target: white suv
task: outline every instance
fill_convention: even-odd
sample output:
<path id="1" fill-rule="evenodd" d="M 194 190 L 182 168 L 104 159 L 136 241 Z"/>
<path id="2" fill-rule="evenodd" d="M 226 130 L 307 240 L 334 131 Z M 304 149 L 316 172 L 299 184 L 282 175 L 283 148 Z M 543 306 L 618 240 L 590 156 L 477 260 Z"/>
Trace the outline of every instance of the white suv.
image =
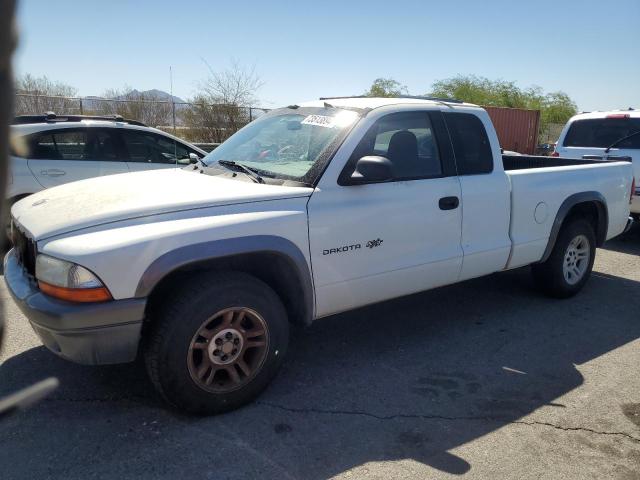
<path id="1" fill-rule="evenodd" d="M 640 218 L 640 110 L 628 109 L 630 110 L 601 111 L 582 113 L 571 118 L 565 126 L 560 136 L 553 156 L 599 160 L 626 160 L 632 162 L 636 185 L 631 206 L 631 212 L 636 218 Z"/>
<path id="2" fill-rule="evenodd" d="M 11 152 L 7 191 L 7 198 L 10 204 L 26 196 L 47 188 L 82 179 L 127 172 L 184 166 L 206 156 L 206 152 L 158 129 L 147 127 L 143 123 L 116 116 L 60 116 L 50 113 L 43 115 L 28 115 L 16 117 L 11 126 L 11 134 L 14 139 L 14 148 Z"/>

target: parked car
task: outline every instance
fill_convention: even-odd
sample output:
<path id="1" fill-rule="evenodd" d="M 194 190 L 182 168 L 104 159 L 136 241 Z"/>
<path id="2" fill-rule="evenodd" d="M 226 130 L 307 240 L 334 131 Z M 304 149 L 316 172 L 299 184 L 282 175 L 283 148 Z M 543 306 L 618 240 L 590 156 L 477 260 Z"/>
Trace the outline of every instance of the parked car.
<path id="1" fill-rule="evenodd" d="M 575 158 L 614 160 L 624 160 L 633 162 L 634 175 L 636 179 L 640 179 L 640 111 L 630 109 L 599 112 L 581 113 L 571 118 L 562 131 L 553 155 Z M 640 184 L 636 183 L 631 210 L 636 219 L 640 219 Z"/>
<path id="2" fill-rule="evenodd" d="M 7 195 L 10 204 L 40 190 L 70 182 L 100 176 L 135 171 L 183 166 L 206 156 L 205 151 L 157 129 L 147 127 L 143 123 L 116 116 L 60 116 L 51 113 L 43 115 L 28 115 L 15 117 L 11 126 L 11 135 L 21 151 L 11 151 Z"/>
<path id="3" fill-rule="evenodd" d="M 535 154 L 539 156 L 548 156 L 552 154 L 555 148 L 555 144 L 553 143 L 541 143 L 543 144 L 538 144 L 536 148 Z"/>
<path id="4" fill-rule="evenodd" d="M 139 353 L 144 357 L 150 378 L 163 399 L 178 408 L 197 413 L 217 413 L 238 407 L 254 399 L 276 374 L 287 350 L 290 324 L 307 325 L 320 318 L 392 298 L 530 264 L 538 287 L 553 297 L 568 297 L 580 291 L 589 278 L 598 246 L 627 229 L 633 176 L 630 163 L 557 158 L 550 167 L 542 157 L 501 155 L 498 139 L 486 110 L 466 103 L 412 98 L 334 98 L 273 110 L 246 126 L 198 163 L 175 172 L 157 171 L 102 177 L 53 188 L 16 203 L 11 211 L 15 248 L 5 257 L 4 272 L 9 291 L 45 345 L 60 357 L 87 365 L 132 362 Z"/>

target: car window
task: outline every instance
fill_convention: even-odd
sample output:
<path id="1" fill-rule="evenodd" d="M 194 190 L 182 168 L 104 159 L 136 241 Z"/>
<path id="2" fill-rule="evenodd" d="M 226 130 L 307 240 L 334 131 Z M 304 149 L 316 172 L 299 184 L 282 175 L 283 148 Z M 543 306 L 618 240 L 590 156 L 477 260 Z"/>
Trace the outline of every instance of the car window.
<path id="1" fill-rule="evenodd" d="M 128 153 L 128 160 L 134 162 L 173 164 L 177 161 L 184 160 L 189 158 L 189 151 L 184 145 L 167 137 L 151 133 L 131 130 L 122 130 L 121 135 Z"/>
<path id="2" fill-rule="evenodd" d="M 444 116 L 451 139 L 454 152 L 458 175 L 463 175 L 484 174 L 492 172 L 493 168 L 493 156 L 489 140 L 484 126 L 482 122 L 476 115 L 465 113 L 456 113 L 446 112 Z"/>
<path id="3" fill-rule="evenodd" d="M 70 160 L 79 160 L 92 159 L 87 148 L 88 144 L 86 130 L 66 130 L 62 131 L 50 131 L 34 135 L 33 141 L 30 144 L 30 150 L 28 158 L 35 159 Z"/>
<path id="4" fill-rule="evenodd" d="M 588 147 L 605 148 L 622 138 L 635 132 L 640 130 L 640 118 L 602 118 L 600 119 L 591 119 L 577 120 L 572 123 L 564 139 L 563 146 L 568 147 Z M 640 149 L 640 134 L 618 143 L 615 148 L 626 149 Z"/>
<path id="5" fill-rule="evenodd" d="M 87 150 L 87 155 L 96 160 L 111 161 L 116 161 L 120 160 L 116 140 L 113 134 L 107 130 L 99 130 L 93 129 L 89 134 L 89 139 L 86 150 Z"/>
<path id="6" fill-rule="evenodd" d="M 387 115 L 378 120 L 365 135 L 353 154 L 349 164 L 354 167 L 359 158 L 370 155 L 387 157 L 391 162 L 394 180 L 402 180 L 437 177 L 442 175 L 442 167 L 438 147 L 431 123 L 427 112 L 402 112 Z"/>

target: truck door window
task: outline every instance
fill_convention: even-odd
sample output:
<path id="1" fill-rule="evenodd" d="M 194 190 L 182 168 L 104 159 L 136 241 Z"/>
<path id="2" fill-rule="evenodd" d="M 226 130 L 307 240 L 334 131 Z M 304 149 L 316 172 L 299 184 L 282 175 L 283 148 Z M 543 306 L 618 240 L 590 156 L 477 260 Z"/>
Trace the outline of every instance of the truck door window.
<path id="1" fill-rule="evenodd" d="M 427 112 L 401 112 L 387 115 L 379 119 L 369 130 L 354 151 L 349 163 L 350 174 L 353 170 L 358 159 L 364 156 L 384 156 L 392 162 L 393 173 L 395 181 L 438 177 L 442 176 L 442 167 L 438 147 L 431 123 Z"/>
<path id="2" fill-rule="evenodd" d="M 493 169 L 493 157 L 491 148 L 487 134 L 482 121 L 476 116 L 472 114 L 462 113 L 454 113 L 446 112 L 444 116 L 451 139 L 453 147 L 458 173 L 458 175 L 470 175 L 491 173 Z"/>

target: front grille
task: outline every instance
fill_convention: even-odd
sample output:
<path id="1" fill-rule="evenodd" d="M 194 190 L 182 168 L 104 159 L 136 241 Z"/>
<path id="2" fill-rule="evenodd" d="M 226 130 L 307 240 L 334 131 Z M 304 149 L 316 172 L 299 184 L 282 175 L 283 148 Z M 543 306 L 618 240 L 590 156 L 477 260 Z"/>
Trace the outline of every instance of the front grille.
<path id="1" fill-rule="evenodd" d="M 12 223 L 12 242 L 15 249 L 18 261 L 21 264 L 28 274 L 35 277 L 35 269 L 36 247 L 35 242 L 31 239 L 13 222 Z"/>

